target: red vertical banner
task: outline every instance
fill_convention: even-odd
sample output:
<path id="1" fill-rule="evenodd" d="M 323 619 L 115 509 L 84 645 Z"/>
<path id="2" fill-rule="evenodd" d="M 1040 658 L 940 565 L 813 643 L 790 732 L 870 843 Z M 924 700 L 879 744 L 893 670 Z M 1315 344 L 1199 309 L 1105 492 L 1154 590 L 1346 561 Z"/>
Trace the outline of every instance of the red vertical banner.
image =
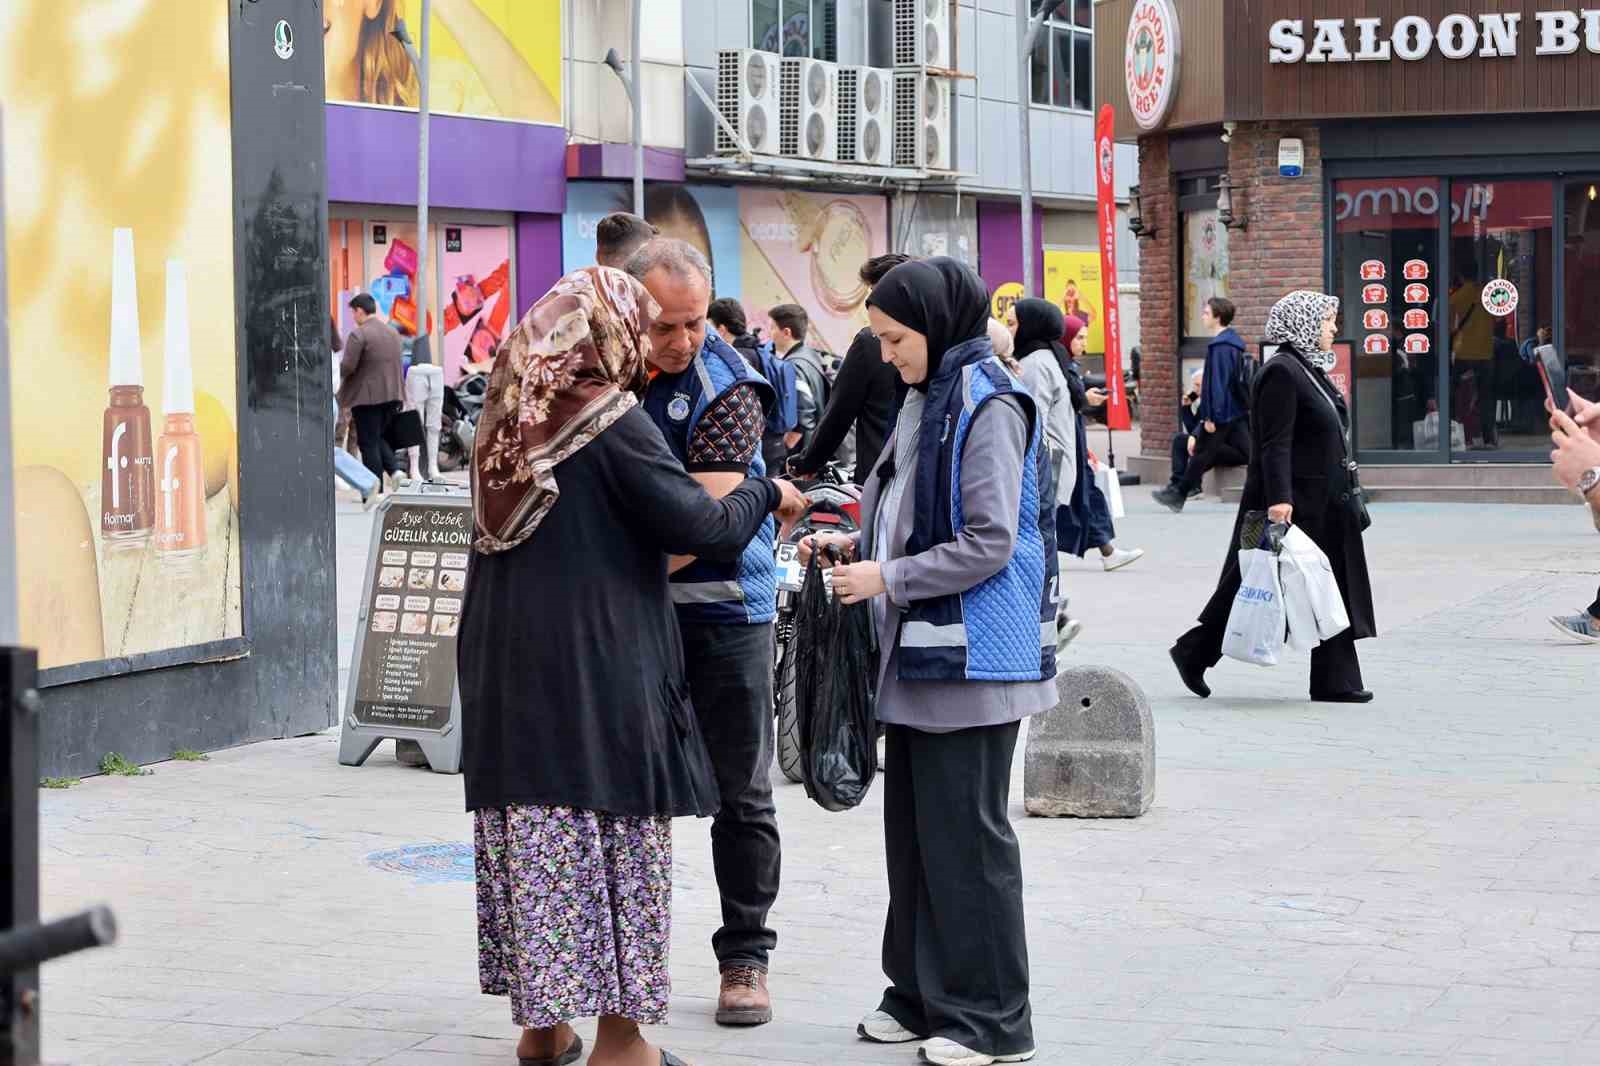
<path id="1" fill-rule="evenodd" d="M 1103 299 L 1105 352 L 1104 356 L 1106 387 L 1108 394 L 1107 423 L 1111 429 L 1126 430 L 1131 428 L 1131 413 L 1123 381 L 1116 257 L 1116 205 L 1113 162 L 1114 109 L 1107 103 L 1099 112 L 1095 133 L 1099 243 Z"/>

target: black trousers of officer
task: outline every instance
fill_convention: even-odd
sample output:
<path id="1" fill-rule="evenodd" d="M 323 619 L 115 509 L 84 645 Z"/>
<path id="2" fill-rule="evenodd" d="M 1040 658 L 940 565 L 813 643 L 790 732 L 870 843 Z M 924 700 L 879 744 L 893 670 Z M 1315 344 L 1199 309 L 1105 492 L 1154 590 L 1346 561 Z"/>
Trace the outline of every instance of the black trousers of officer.
<path id="1" fill-rule="evenodd" d="M 883 944 L 883 968 L 891 983 L 879 1007 L 911 1031 L 929 1037 L 942 1037 L 991 1056 L 1019 1054 L 1034 1048 L 1029 997 L 1029 968 L 1024 919 L 1020 849 L 1008 818 L 1012 763 L 1020 722 L 944 733 L 931 733 L 897 725 L 888 725 L 884 777 L 884 821 L 890 900 Z"/>

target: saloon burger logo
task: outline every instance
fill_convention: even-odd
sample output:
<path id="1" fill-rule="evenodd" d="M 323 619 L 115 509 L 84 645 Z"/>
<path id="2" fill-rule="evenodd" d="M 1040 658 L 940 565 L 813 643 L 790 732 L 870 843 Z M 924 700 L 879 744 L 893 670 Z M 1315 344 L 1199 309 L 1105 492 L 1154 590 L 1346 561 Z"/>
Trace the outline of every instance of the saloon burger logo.
<path id="1" fill-rule="evenodd" d="M 1486 311 L 1491 315 L 1497 317 L 1507 317 L 1515 312 L 1519 302 L 1519 292 L 1513 283 L 1504 279 L 1494 279 L 1484 286 L 1481 295 L 1481 301 Z"/>
<path id="2" fill-rule="evenodd" d="M 1156 130 L 1165 120 L 1174 101 L 1179 71 L 1180 45 L 1179 21 L 1171 0 L 1137 0 L 1130 19 L 1125 52 L 1126 89 L 1131 112 L 1138 126 L 1144 130 Z"/>

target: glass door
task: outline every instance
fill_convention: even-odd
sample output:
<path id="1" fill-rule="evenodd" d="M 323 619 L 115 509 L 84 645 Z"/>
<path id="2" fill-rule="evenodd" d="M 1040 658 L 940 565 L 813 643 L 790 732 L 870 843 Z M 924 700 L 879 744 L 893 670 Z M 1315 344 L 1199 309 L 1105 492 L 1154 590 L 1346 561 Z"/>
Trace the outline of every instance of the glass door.
<path id="1" fill-rule="evenodd" d="M 1449 388 L 1454 420 L 1462 429 L 1452 428 L 1451 454 L 1454 461 L 1498 461 L 1531 458 L 1548 451 L 1548 432 L 1542 408 L 1543 390 L 1531 357 L 1542 329 L 1548 334 L 1555 319 L 1553 183 L 1547 180 L 1492 181 L 1452 180 L 1448 301 Z"/>
<path id="2" fill-rule="evenodd" d="M 1556 341 L 1566 361 L 1569 385 L 1579 395 L 1591 401 L 1600 401 L 1600 300 L 1595 295 L 1600 292 L 1600 174 L 1571 180 L 1564 190 L 1565 221 L 1563 254 L 1564 276 L 1564 295 L 1561 328 Z"/>
<path id="3" fill-rule="evenodd" d="M 1437 277 L 1440 269 L 1440 208 L 1444 200 L 1444 182 L 1433 178 L 1364 178 L 1334 182 L 1333 274 L 1336 294 L 1341 298 L 1343 333 L 1354 341 L 1354 418 L 1357 453 L 1364 458 L 1402 457 L 1411 462 L 1443 461 L 1449 435 L 1441 442 L 1440 425 L 1449 426 L 1448 406 L 1440 404 Z"/>

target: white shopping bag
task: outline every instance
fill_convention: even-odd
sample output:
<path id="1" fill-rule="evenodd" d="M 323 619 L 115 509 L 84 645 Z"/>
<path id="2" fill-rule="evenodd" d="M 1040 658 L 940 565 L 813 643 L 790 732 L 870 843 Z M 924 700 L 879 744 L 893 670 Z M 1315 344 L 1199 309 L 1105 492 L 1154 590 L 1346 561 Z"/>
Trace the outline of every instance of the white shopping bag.
<path id="1" fill-rule="evenodd" d="M 1350 621 L 1330 563 L 1325 554 L 1308 535 L 1292 525 L 1282 540 L 1279 558 L 1281 587 L 1287 615 L 1290 645 L 1299 650 L 1308 650 L 1348 629 Z"/>
<path id="2" fill-rule="evenodd" d="M 1439 412 L 1430 410 L 1422 420 L 1413 422 L 1414 446 L 1417 450 L 1428 451 L 1437 449 L 1439 444 Z M 1450 424 L 1452 450 L 1461 451 L 1466 449 L 1464 425 L 1460 422 L 1452 420 Z"/>
<path id="3" fill-rule="evenodd" d="M 1264 666 L 1276 666 L 1284 644 L 1286 621 L 1277 556 L 1268 549 L 1246 549 L 1239 552 L 1242 581 L 1230 612 L 1222 649 L 1225 656 L 1247 663 Z"/>
<path id="4" fill-rule="evenodd" d="M 1094 477 L 1096 486 L 1106 498 L 1110 514 L 1113 519 L 1121 519 L 1125 517 L 1125 511 L 1119 477 L 1116 471 L 1102 462 L 1096 466 Z"/>

